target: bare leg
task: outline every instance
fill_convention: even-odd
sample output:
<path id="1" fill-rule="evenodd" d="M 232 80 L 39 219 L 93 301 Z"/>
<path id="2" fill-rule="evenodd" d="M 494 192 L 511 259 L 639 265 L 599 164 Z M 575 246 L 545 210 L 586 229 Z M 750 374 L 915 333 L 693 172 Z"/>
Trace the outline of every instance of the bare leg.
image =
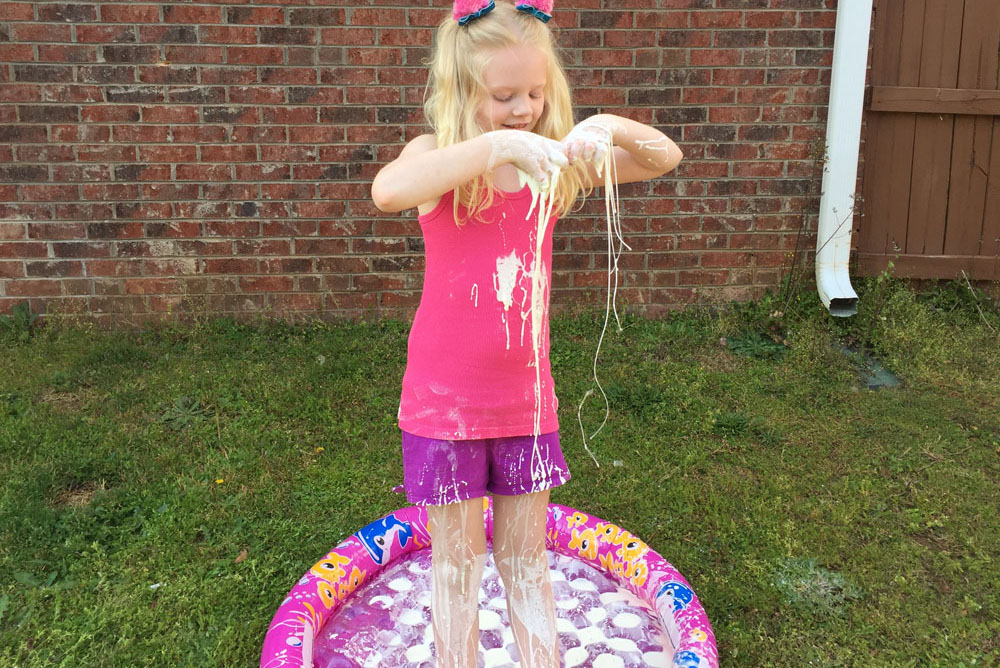
<path id="1" fill-rule="evenodd" d="M 479 638 L 478 615 L 478 595 L 487 555 L 483 511 L 482 497 L 442 506 L 428 506 L 428 527 L 432 544 L 432 617 L 438 668 L 476 668 Z"/>
<path id="2" fill-rule="evenodd" d="M 558 668 L 560 664 L 555 618 L 555 609 L 545 544 L 545 530 L 549 491 L 515 496 L 494 495 L 494 556 L 507 593 L 508 610 L 522 668 Z"/>

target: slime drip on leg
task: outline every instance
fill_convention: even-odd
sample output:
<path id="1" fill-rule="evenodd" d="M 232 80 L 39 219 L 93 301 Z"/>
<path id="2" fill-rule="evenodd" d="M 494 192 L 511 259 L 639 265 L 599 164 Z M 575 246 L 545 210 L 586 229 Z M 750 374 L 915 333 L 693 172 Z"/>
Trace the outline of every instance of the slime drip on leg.
<path id="1" fill-rule="evenodd" d="M 431 536 L 432 560 L 432 597 L 431 614 L 438 668 L 465 668 L 476 665 L 478 646 L 478 593 L 486 561 L 486 543 L 481 511 L 481 497 L 443 506 L 428 506 L 428 530 Z"/>
<path id="2" fill-rule="evenodd" d="M 555 605 L 545 544 L 545 532 L 549 494 L 547 490 L 542 492 L 515 496 L 494 496 L 494 557 L 505 587 L 508 613 L 522 668 L 556 668 L 559 664 Z"/>

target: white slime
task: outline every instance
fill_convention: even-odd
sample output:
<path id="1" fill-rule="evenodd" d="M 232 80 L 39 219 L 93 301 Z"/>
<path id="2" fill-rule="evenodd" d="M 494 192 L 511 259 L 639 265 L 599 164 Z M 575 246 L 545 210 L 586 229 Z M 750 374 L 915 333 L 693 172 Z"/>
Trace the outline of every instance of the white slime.
<path id="1" fill-rule="evenodd" d="M 608 258 L 608 286 L 605 318 L 593 362 L 593 373 L 594 381 L 605 402 L 605 416 L 600 426 L 591 434 L 590 439 L 594 439 L 606 423 L 610 413 L 610 404 L 597 376 L 597 361 L 612 311 L 614 313 L 618 331 L 623 331 L 617 310 L 616 301 L 618 282 L 618 261 L 623 248 L 632 249 L 625 242 L 622 235 L 617 178 L 617 170 L 613 147 L 609 144 L 602 164 L 597 165 L 597 174 L 604 177 L 604 194 L 607 224 Z M 578 419 L 581 430 L 584 448 L 598 467 L 599 463 L 587 443 L 587 436 L 583 425 L 582 414 L 583 405 L 594 390 L 588 390 L 584 395 L 578 407 Z"/>
<path id="2" fill-rule="evenodd" d="M 544 188 L 527 174 L 518 169 L 518 174 L 521 187 L 528 185 L 532 196 L 531 205 L 525 219 L 529 219 L 538 206 L 535 256 L 531 267 L 532 289 L 531 299 L 532 339 L 536 379 L 535 388 L 534 443 L 530 470 L 533 480 L 543 480 L 545 475 L 545 465 L 538 444 L 538 438 L 540 434 L 541 408 L 542 404 L 540 352 L 542 342 L 548 279 L 543 261 L 543 248 L 554 204 L 556 188 L 562 170 L 555 165 Z"/>

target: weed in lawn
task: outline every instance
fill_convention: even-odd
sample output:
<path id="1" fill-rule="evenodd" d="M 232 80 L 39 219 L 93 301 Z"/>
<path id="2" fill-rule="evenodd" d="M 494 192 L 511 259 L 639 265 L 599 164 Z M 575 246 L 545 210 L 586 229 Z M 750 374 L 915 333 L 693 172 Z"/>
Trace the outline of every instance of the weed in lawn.
<path id="1" fill-rule="evenodd" d="M 11 342 L 22 343 L 27 342 L 32 336 L 39 316 L 31 311 L 27 300 L 14 305 L 11 316 L 0 316 L 0 341 L 6 340 Z"/>
<path id="2" fill-rule="evenodd" d="M 179 431 L 206 420 L 213 416 L 210 409 L 202 406 L 199 399 L 186 396 L 180 396 L 172 402 L 164 402 L 159 405 L 160 413 L 157 420 L 173 430 Z"/>
<path id="3" fill-rule="evenodd" d="M 26 416 L 30 411 L 30 403 L 18 392 L 0 392 L 0 413 L 10 418 L 17 419 Z"/>
<path id="4" fill-rule="evenodd" d="M 751 417 L 740 411 L 730 412 L 721 411 L 715 414 L 712 432 L 716 435 L 728 438 L 750 437 L 761 444 L 767 446 L 775 446 L 782 443 L 783 437 L 779 430 L 767 424 L 763 419 L 758 416 Z"/>
<path id="5" fill-rule="evenodd" d="M 75 385 L 73 375 L 63 370 L 57 370 L 46 378 L 46 384 L 55 389 L 62 390 L 69 390 Z"/>
<path id="6" fill-rule="evenodd" d="M 789 347 L 789 332 L 792 324 L 801 317 L 795 313 L 789 314 L 782 310 L 776 298 L 769 291 L 760 300 L 731 305 L 721 310 L 718 327 L 722 336 L 719 343 L 735 354 L 762 360 L 776 360 L 781 358 Z"/>
<path id="7" fill-rule="evenodd" d="M 726 347 L 734 353 L 762 360 L 774 360 L 780 358 L 788 348 L 782 341 L 778 341 L 758 331 L 749 330 L 725 338 Z"/>
<path id="8" fill-rule="evenodd" d="M 609 403 L 615 406 L 617 410 L 622 410 L 638 416 L 650 417 L 662 411 L 668 398 L 661 389 L 653 385 L 647 384 L 632 384 L 626 385 L 615 382 L 609 382 L 605 389 Z"/>
<path id="9" fill-rule="evenodd" d="M 751 419 L 742 412 L 721 412 L 715 416 L 713 431 L 716 435 L 732 437 L 744 434 L 748 429 L 750 425 Z"/>

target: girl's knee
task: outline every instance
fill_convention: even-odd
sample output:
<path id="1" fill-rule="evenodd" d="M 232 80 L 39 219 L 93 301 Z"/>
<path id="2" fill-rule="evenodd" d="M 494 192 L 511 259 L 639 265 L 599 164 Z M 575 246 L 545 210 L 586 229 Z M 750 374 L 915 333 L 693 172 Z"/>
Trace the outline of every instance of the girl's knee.
<path id="1" fill-rule="evenodd" d="M 497 568 L 506 590 L 510 592 L 522 588 L 523 583 L 532 586 L 540 586 L 548 580 L 548 558 L 543 545 L 541 549 L 522 551 L 506 551 L 495 554 Z"/>
<path id="2" fill-rule="evenodd" d="M 458 603 L 453 597 L 477 599 L 478 592 L 482 579 L 487 558 L 486 551 L 470 551 L 461 552 L 453 551 L 447 551 L 442 554 L 436 554 L 432 552 L 432 587 L 441 597 L 443 601 L 450 601 L 449 606 Z"/>
<path id="3" fill-rule="evenodd" d="M 488 552 L 485 545 L 481 546 L 471 544 L 466 546 L 444 545 L 439 551 L 432 548 L 431 557 L 432 568 L 444 568 L 450 570 L 468 571 L 486 560 Z"/>

